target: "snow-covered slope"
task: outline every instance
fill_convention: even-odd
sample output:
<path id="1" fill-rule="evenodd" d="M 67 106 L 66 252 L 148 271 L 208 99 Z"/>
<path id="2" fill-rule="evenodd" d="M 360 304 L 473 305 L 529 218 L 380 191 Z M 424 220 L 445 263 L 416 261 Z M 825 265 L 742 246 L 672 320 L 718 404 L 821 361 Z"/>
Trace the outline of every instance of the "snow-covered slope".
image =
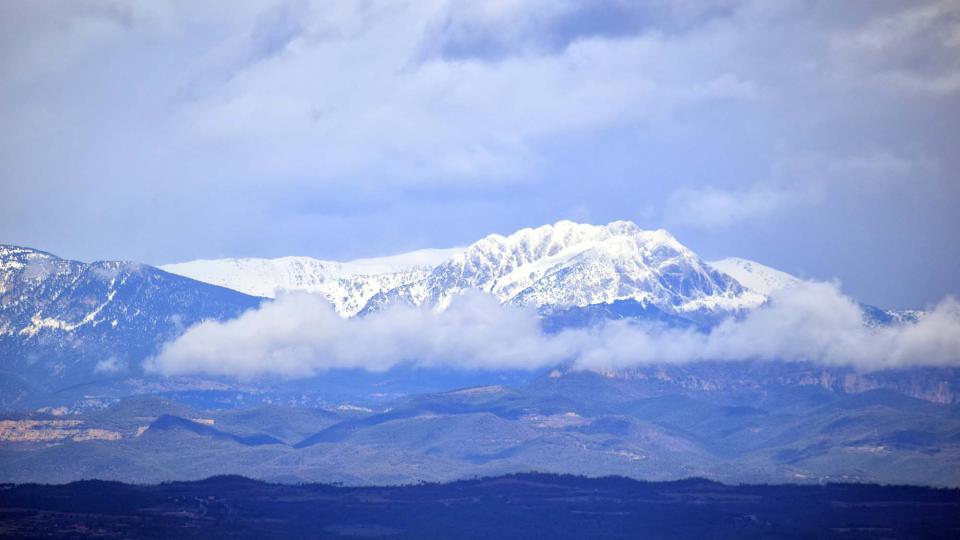
<path id="1" fill-rule="evenodd" d="M 774 291 L 800 283 L 797 277 L 753 261 L 734 257 L 706 263 L 665 230 L 644 230 L 629 221 L 618 221 L 605 225 L 578 224 L 567 220 L 550 225 L 524 229 L 507 236 L 492 234 L 465 248 L 421 250 L 388 257 L 339 262 L 300 257 L 199 260 L 160 267 L 169 272 L 256 296 L 273 297 L 280 291 L 305 291 L 323 294 L 343 317 L 377 310 L 392 304 L 425 305 L 443 310 L 453 298 L 472 288 L 494 294 L 501 302 L 538 307 L 544 315 L 587 306 L 606 306 L 627 301 L 647 308 L 620 306 L 616 309 L 639 313 L 654 307 L 661 314 L 709 323 L 737 311 L 761 306 Z M 865 305 L 868 320 L 876 320 L 880 324 L 918 318 L 914 313 L 885 311 Z"/>
<path id="2" fill-rule="evenodd" d="M 802 280 L 790 274 L 750 260 L 735 257 L 731 257 L 720 260 L 709 262 L 710 266 L 732 277 L 745 287 L 758 293 L 768 296 L 774 291 L 795 285 Z"/>
<path id="3" fill-rule="evenodd" d="M 428 275 L 390 291 L 374 296 L 366 309 L 374 310 L 391 303 L 424 304 L 442 308 L 454 297 L 468 289 L 479 289 L 497 296 L 502 302 L 551 308 L 579 307 L 628 300 L 654 306 L 668 313 L 725 312 L 756 306 L 765 300 L 764 295 L 743 289 L 734 279 L 713 269 L 664 230 L 646 231 L 629 222 L 619 221 L 601 226 L 563 221 L 533 229 L 523 229 L 509 236 L 491 235 L 475 243 L 435 268 Z"/>
<path id="4" fill-rule="evenodd" d="M 274 259 L 243 258 L 237 259 L 198 260 L 161 266 L 163 270 L 201 281 L 225 287 L 255 296 L 274 297 L 281 291 L 303 291 L 319 293 L 327 297 L 341 315 L 351 316 L 361 309 L 371 297 L 380 292 L 387 291 L 422 278 L 438 263 L 462 251 L 458 248 L 445 249 L 424 249 L 387 257 L 362 259 L 346 262 L 327 261 L 306 257 L 286 257 Z"/>
<path id="5" fill-rule="evenodd" d="M 707 263 L 712 267 L 736 279 L 741 285 L 750 290 L 768 297 L 776 291 L 797 285 L 803 280 L 790 274 L 750 260 L 733 257 Z M 868 304 L 860 303 L 860 307 L 863 314 L 865 323 L 870 326 L 878 326 L 916 322 L 926 314 L 922 310 L 886 310 Z"/>
<path id="6" fill-rule="evenodd" d="M 23 247 L 0 245 L 0 363 L 5 371 L 24 377 L 33 374 L 40 380 L 82 380 L 99 370 L 136 372 L 141 360 L 194 323 L 209 319 L 220 320 L 235 317 L 246 310 L 260 305 L 261 299 L 168 273 L 146 265 L 121 261 L 101 261 L 85 263 L 63 259 L 48 253 Z"/>

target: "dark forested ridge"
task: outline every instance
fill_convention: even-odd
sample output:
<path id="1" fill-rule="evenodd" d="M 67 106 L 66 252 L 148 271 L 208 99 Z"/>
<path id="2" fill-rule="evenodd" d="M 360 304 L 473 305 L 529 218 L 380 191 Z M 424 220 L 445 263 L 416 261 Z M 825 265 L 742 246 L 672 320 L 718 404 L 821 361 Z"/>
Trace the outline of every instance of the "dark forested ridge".
<path id="1" fill-rule="evenodd" d="M 447 483 L 384 487 L 343 487 L 317 484 L 295 485 L 272 484 L 231 476 L 147 486 L 89 480 L 63 485 L 3 485 L 0 489 L 0 535 L 26 537 L 154 537 L 469 538 L 786 538 L 814 537 L 859 538 L 956 538 L 960 533 L 960 490 L 860 484 L 730 486 L 699 479 L 651 483 L 615 477 L 587 478 L 566 475 L 522 474 Z"/>

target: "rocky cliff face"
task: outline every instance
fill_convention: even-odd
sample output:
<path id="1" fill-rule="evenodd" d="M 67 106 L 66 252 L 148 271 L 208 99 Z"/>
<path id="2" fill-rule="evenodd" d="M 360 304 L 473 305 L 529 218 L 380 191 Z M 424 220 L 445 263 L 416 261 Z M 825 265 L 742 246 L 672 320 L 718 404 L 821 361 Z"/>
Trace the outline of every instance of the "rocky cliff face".
<path id="1" fill-rule="evenodd" d="M 886 390 L 917 399 L 940 404 L 960 403 L 960 371 L 955 368 L 917 368 L 869 372 L 858 372 L 851 368 L 838 367 L 830 368 L 803 363 L 797 364 L 774 362 L 705 362 L 685 365 L 654 365 L 614 371 L 602 372 L 604 376 L 612 379 L 659 382 L 688 392 L 728 393 L 770 391 L 780 388 L 820 388 L 834 393 L 858 394 L 874 390 Z M 554 376 L 561 376 L 568 372 L 557 370 Z"/>

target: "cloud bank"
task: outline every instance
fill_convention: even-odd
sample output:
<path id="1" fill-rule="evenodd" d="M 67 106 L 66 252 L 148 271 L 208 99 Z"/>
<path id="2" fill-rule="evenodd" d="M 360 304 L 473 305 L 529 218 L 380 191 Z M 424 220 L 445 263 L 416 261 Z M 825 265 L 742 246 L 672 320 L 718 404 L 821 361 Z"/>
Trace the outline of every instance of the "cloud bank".
<path id="1" fill-rule="evenodd" d="M 199 373 L 249 378 L 268 375 L 294 378 L 311 376 L 333 369 L 352 367 L 381 372 L 399 364 L 466 369 L 534 369 L 568 362 L 576 369 L 607 370 L 653 363 L 755 360 L 809 361 L 829 365 L 849 365 L 865 371 L 920 365 L 960 365 L 960 302 L 948 297 L 917 322 L 884 327 L 866 326 L 860 307 L 831 283 L 806 282 L 775 294 L 769 303 L 739 319 L 728 319 L 707 333 L 627 321 L 611 321 L 593 328 L 565 330 L 555 334 L 544 334 L 534 309 L 500 305 L 495 298 L 478 292 L 463 295 L 442 312 L 423 308 L 397 307 L 362 318 L 341 319 L 321 296 L 302 293 L 286 295 L 227 322 L 201 322 L 170 343 L 145 365 L 149 371 L 169 375 Z"/>

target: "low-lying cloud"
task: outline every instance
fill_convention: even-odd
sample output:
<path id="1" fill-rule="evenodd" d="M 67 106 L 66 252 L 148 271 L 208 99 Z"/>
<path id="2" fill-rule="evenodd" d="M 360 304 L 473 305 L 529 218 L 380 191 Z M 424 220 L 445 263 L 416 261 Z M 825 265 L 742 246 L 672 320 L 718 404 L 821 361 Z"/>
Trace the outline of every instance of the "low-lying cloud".
<path id="1" fill-rule="evenodd" d="M 295 377 L 309 376 L 329 369 L 344 368 L 361 368 L 373 371 L 384 371 L 400 363 L 409 362 L 427 366 L 439 365 L 478 369 L 532 368 L 564 360 L 571 350 L 565 340 L 548 337 L 542 334 L 536 312 L 530 309 L 501 306 L 495 298 L 477 293 L 464 295 L 443 312 L 428 309 L 399 306 L 361 318 L 345 319 L 337 315 L 324 297 L 305 293 L 291 293 L 227 322 L 207 321 L 194 326 L 178 339 L 166 345 L 148 367 L 165 374 L 179 374 L 195 372 L 246 377 L 267 374 Z"/>
<path id="2" fill-rule="evenodd" d="M 168 375 L 200 373 L 248 378 L 269 375 L 293 378 L 311 376 L 333 369 L 352 367 L 381 372 L 399 364 L 468 369 L 535 369 L 567 362 L 576 369 L 617 369 L 652 363 L 755 360 L 807 361 L 830 365 L 849 365 L 865 371 L 919 365 L 960 365 L 960 302 L 948 297 L 917 322 L 877 327 L 868 326 L 857 303 L 841 293 L 837 284 L 806 282 L 774 294 L 769 303 L 739 319 L 729 318 L 708 332 L 672 328 L 636 321 L 613 321 L 586 329 L 569 329 L 551 335 L 543 332 L 535 309 L 501 305 L 495 298 L 478 292 L 463 295 L 442 312 L 424 308 L 396 307 L 361 318 L 345 319 L 338 316 L 323 297 L 304 293 L 288 294 L 230 321 L 198 323 L 147 362 L 148 370 Z"/>
<path id="3" fill-rule="evenodd" d="M 806 361 L 829 365 L 849 365 L 865 371 L 919 365 L 960 365 L 960 304 L 953 298 L 945 299 L 917 322 L 875 327 L 867 325 L 859 305 L 841 292 L 835 283 L 803 282 L 796 286 L 776 292 L 768 304 L 753 311 L 741 319 L 728 319 L 707 333 L 667 329 L 659 331 L 627 324 L 609 324 L 599 329 L 594 340 L 578 352 L 576 366 L 594 369 L 624 368 L 643 363 L 667 362 L 761 360 Z"/>

